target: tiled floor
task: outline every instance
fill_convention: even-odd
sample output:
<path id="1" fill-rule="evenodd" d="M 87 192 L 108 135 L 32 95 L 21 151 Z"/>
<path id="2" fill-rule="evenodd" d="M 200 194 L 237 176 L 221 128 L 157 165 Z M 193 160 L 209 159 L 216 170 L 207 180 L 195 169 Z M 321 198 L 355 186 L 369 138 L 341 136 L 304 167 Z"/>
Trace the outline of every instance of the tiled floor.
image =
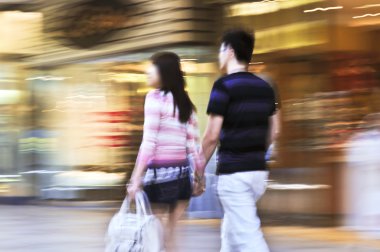
<path id="1" fill-rule="evenodd" d="M 108 222 L 115 210 L 74 208 L 70 207 L 32 206 L 10 206 L 0 205 L 0 252 L 101 252 L 104 246 L 104 235 Z M 274 227 L 266 227 L 264 230 L 272 252 L 300 251 L 305 252 L 355 252 L 369 252 L 380 251 L 380 241 L 367 240 L 357 234 L 343 231 L 339 229 L 331 228 Z M 216 252 L 219 248 L 219 221 L 211 220 L 182 220 L 178 231 L 180 251 L 189 252 L 195 251 Z"/>

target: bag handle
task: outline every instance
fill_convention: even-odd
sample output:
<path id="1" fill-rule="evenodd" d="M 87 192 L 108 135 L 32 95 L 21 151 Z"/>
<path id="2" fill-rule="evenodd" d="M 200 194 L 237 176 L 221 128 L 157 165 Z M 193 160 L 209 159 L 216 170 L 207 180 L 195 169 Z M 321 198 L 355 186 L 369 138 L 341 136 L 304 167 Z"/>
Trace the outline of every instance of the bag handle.
<path id="1" fill-rule="evenodd" d="M 152 212 L 148 197 L 147 196 L 143 191 L 139 191 L 141 192 L 136 193 L 135 197 L 136 205 L 136 209 L 139 214 L 139 212 L 146 216 L 148 215 L 152 215 Z"/>
<path id="2" fill-rule="evenodd" d="M 136 212 L 139 216 L 143 216 L 145 217 L 149 215 L 152 215 L 152 212 L 149 201 L 146 195 L 143 191 L 141 191 L 136 193 L 134 203 L 135 201 L 136 208 Z M 132 201 L 128 196 L 126 196 L 119 211 L 120 212 L 125 213 L 129 213 L 130 211 L 130 205 Z"/>

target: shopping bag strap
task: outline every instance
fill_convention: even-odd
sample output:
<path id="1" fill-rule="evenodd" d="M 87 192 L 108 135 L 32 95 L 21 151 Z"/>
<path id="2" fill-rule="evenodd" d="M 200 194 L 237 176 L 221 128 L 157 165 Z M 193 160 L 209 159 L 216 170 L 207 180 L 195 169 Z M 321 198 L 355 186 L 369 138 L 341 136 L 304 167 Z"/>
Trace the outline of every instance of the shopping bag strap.
<path id="1" fill-rule="evenodd" d="M 134 202 L 136 206 L 136 213 L 141 216 L 147 216 L 152 214 L 151 208 L 150 205 L 148 198 L 144 192 L 142 191 L 136 193 Z M 126 196 L 119 211 L 125 213 L 129 213 L 130 211 L 131 199 L 127 196 Z"/>
<path id="2" fill-rule="evenodd" d="M 152 215 L 152 212 L 149 200 L 146 194 L 142 191 L 141 191 L 137 193 L 135 197 L 136 201 L 136 209 L 138 213 L 140 211 L 143 215 L 147 216 L 148 215 Z"/>

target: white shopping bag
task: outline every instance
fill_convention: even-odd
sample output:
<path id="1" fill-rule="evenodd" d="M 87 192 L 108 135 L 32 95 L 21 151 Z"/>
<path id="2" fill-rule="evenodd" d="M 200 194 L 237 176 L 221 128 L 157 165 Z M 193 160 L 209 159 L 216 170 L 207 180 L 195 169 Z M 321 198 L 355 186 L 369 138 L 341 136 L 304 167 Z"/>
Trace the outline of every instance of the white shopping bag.
<path id="1" fill-rule="evenodd" d="M 164 246 L 163 229 L 159 220 L 152 214 L 149 202 L 144 192 L 140 192 L 135 195 L 136 212 L 132 213 L 130 210 L 130 200 L 126 197 L 118 213 L 116 213 L 109 224 L 106 240 L 106 247 L 105 252 L 164 252 Z"/>

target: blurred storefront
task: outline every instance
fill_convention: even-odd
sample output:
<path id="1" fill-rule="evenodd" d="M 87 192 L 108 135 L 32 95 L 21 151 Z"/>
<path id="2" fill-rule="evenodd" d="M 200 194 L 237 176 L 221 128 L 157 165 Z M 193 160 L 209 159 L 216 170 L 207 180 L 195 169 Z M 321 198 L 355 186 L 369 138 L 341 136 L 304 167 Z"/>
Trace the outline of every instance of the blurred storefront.
<path id="1" fill-rule="evenodd" d="M 27 73 L 22 62 L 23 58 L 36 52 L 32 48 L 40 44 L 41 40 L 37 37 L 41 35 L 42 27 L 42 17 L 41 13 L 35 12 L 23 12 L 11 9 L 12 6 L 8 6 L 5 11 L 0 12 L 0 62 L 1 66 L 0 75 L 0 196 L 18 196 L 22 197 L 30 195 L 30 188 L 24 182 L 20 174 L 25 171 L 21 164 L 20 157 L 21 153 L 19 140 L 21 139 L 24 132 L 30 131 L 33 127 L 33 119 L 30 114 L 32 107 L 30 100 L 29 89 L 25 81 Z"/>
<path id="2" fill-rule="evenodd" d="M 3 165 L 7 175 L 2 182 L 3 187 L 2 196 L 18 196 L 17 188 L 23 187 L 26 196 L 50 199 L 71 199 L 98 200 L 122 198 L 125 193 L 125 183 L 134 165 L 142 135 L 144 97 L 148 89 L 145 84 L 145 69 L 151 55 L 160 50 L 174 51 L 182 57 L 189 92 L 200 111 L 204 111 L 213 80 L 217 77 L 215 39 L 218 30 L 215 30 L 219 9 L 191 1 L 145 1 L 139 0 L 123 1 L 96 0 L 92 1 L 66 1 L 58 3 L 39 3 L 27 7 L 39 15 L 39 32 L 31 34 L 25 41 L 39 41 L 39 43 L 26 43 L 21 47 L 29 53 L 23 53 L 19 69 L 24 71 L 22 75 L 18 74 L 24 94 L 20 99 L 24 97 L 26 119 L 20 123 L 24 128 L 17 129 L 17 135 L 6 151 L 12 151 L 12 156 L 8 156 L 9 162 Z M 200 113 L 200 124 L 203 129 L 205 122 L 205 115 Z M 4 90 L 4 97 L 17 95 Z M 11 111 L 0 114 L 2 116 L 18 114 Z M 9 124 L 8 128 L 16 132 L 15 126 Z M 16 41 L 11 39 L 10 45 Z M 17 11 L 22 14 L 30 13 Z M 13 182 L 17 180 L 17 187 Z"/>
<path id="3" fill-rule="evenodd" d="M 81 188 L 81 192 L 95 188 L 109 188 L 110 192 L 116 190 L 114 195 L 124 196 L 117 190 L 124 190 L 124 185 L 134 166 L 142 135 L 144 94 L 149 90 L 146 86 L 145 77 L 146 59 L 152 53 L 145 53 L 139 61 L 121 56 L 95 62 L 72 64 L 42 73 L 38 71 L 32 77 L 28 78 L 32 87 L 35 110 L 36 130 L 44 135 L 46 142 L 45 149 L 34 155 L 35 159 L 32 167 L 38 168 L 34 173 L 39 175 L 44 174 L 45 182 L 37 184 L 36 193 L 41 192 L 43 198 L 60 198 L 71 197 L 78 198 L 78 195 L 66 193 L 71 188 L 76 191 Z M 213 63 L 189 62 L 183 62 L 188 89 L 199 109 L 204 110 L 211 83 L 214 77 L 215 67 Z M 111 197 L 108 195 L 97 193 L 98 197 Z M 170 49 L 180 53 L 181 49 Z M 47 170 L 50 175 L 46 175 Z"/>

